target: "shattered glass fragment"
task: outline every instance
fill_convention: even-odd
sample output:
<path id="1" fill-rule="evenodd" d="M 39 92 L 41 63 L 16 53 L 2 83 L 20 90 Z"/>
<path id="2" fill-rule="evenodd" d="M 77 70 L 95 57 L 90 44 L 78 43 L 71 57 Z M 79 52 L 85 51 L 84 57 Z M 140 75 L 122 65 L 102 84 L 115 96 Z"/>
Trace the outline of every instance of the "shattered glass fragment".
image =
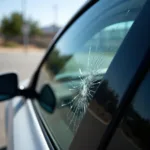
<path id="1" fill-rule="evenodd" d="M 73 82 L 71 82 L 71 88 L 68 90 L 74 91 L 74 93 L 76 93 L 72 100 L 66 104 L 70 106 L 70 110 L 67 115 L 67 118 L 72 129 L 75 131 L 77 130 L 82 119 L 85 114 L 89 104 L 93 97 L 98 87 L 101 82 L 98 78 L 98 74 L 99 76 L 101 73 L 100 67 L 103 63 L 103 57 L 95 57 L 91 55 L 91 47 L 89 50 L 87 66 L 86 70 L 83 71 L 79 66 L 79 70 L 78 68 L 79 75 L 79 79 L 80 81 L 78 85 Z"/>

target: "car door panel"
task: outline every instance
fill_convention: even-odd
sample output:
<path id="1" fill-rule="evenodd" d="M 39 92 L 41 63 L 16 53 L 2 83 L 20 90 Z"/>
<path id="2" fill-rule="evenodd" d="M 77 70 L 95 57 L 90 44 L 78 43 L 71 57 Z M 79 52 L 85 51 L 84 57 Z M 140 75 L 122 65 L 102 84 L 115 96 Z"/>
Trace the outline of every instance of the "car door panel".
<path id="1" fill-rule="evenodd" d="M 9 150 L 20 150 L 20 149 L 24 150 L 28 149 L 37 150 L 42 150 L 40 149 L 48 150 L 49 148 L 46 141 L 40 126 L 35 112 L 33 108 L 32 104 L 30 100 L 26 100 L 23 98 L 14 98 L 13 100 L 9 102 L 8 111 L 9 115 L 9 117 L 5 119 L 8 119 L 8 130 L 7 128 L 8 134 L 7 132 L 8 140 L 7 138 L 8 143 L 7 148 Z"/>
<path id="2" fill-rule="evenodd" d="M 34 108 L 33 109 L 32 100 L 30 99 L 26 99 L 22 97 L 18 97 L 14 98 L 10 101 L 6 103 L 6 110 L 5 122 L 7 138 L 7 149 L 10 150 L 25 150 L 30 149 L 35 150 L 39 150 L 43 149 L 46 150 L 50 149 L 53 150 L 53 148 L 52 144 L 50 145 L 48 145 L 46 141 L 42 130 L 40 125 Z M 23 88 L 27 87 L 29 83 L 29 80 L 26 80 L 22 82 L 21 81 L 20 86 Z"/>

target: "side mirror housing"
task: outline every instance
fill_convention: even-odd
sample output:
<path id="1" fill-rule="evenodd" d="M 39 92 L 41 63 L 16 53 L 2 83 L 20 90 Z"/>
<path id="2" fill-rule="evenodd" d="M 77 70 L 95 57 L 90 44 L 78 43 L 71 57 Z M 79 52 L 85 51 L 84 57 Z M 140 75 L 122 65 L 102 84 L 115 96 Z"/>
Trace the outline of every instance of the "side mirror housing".
<path id="1" fill-rule="evenodd" d="M 16 74 L 14 73 L 7 73 L 9 74 L 4 74 L 0 75 L 0 101 L 5 101 L 3 100 L 9 99 L 17 95 L 18 91 L 18 79 Z"/>
<path id="2" fill-rule="evenodd" d="M 27 98 L 36 98 L 39 102 L 42 107 L 47 111 L 52 114 L 55 109 L 56 105 L 56 99 L 54 94 L 50 86 L 46 84 L 47 85 L 44 85 L 40 93 L 36 93 L 36 91 L 31 89 L 32 88 L 23 89 L 19 89 L 18 86 L 18 79 L 17 74 L 13 73 L 7 73 L 9 74 L 4 74 L 0 75 L 0 102 L 5 100 L 10 99 L 16 96 L 23 96 Z"/>

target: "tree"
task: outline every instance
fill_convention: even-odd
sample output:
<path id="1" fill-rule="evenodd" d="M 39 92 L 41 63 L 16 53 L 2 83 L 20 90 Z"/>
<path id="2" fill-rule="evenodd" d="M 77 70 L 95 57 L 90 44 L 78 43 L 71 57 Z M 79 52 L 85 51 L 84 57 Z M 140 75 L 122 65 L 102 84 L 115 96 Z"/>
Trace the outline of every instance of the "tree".
<path id="1" fill-rule="evenodd" d="M 3 34 L 7 37 L 8 36 L 14 36 L 21 35 L 21 31 L 23 23 L 22 17 L 21 15 L 17 13 L 13 13 L 10 18 L 6 17 L 5 16 L 2 20 L 1 30 L 2 34 Z"/>
<path id="2" fill-rule="evenodd" d="M 42 33 L 39 27 L 38 26 L 37 22 L 29 20 L 23 21 L 23 18 L 21 14 L 17 13 L 12 13 L 10 17 L 4 17 L 2 20 L 1 28 L 1 32 L 5 37 L 9 37 L 18 36 L 22 35 L 22 31 L 23 23 L 24 22 L 28 24 L 30 29 L 30 33 L 28 33 L 32 36 L 38 35 L 42 35 L 40 34 Z"/>
<path id="3" fill-rule="evenodd" d="M 41 29 L 38 27 L 38 23 L 37 22 L 29 21 L 30 29 L 30 35 L 33 36 L 37 35 L 41 35 L 42 33 Z"/>
<path id="4" fill-rule="evenodd" d="M 50 74 L 51 73 L 53 73 L 54 75 L 57 74 L 61 69 L 62 71 L 62 69 L 65 64 L 72 56 L 70 55 L 64 55 L 62 56 L 59 51 L 58 49 L 54 48 L 53 53 L 52 52 L 50 56 L 47 60 L 46 63 L 46 67 L 48 71 L 51 70 Z"/>

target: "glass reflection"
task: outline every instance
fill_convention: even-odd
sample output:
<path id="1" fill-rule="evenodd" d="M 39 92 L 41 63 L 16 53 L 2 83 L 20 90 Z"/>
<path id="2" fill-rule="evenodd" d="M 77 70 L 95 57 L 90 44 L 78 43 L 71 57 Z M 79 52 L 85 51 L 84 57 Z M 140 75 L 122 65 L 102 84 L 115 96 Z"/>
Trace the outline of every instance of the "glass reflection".
<path id="1" fill-rule="evenodd" d="M 134 98 L 133 102 L 129 107 L 127 112 L 122 121 L 120 125 L 120 127 L 113 138 L 108 148 L 110 150 L 115 148 L 116 150 L 123 149 L 127 149 L 129 150 L 134 149 L 139 150 L 137 149 L 148 150 L 150 149 L 150 141 L 149 143 L 150 135 L 150 96 L 149 92 L 150 86 L 150 72 L 149 72 L 138 90 Z M 116 141 L 119 141 L 119 146 L 115 146 Z"/>

